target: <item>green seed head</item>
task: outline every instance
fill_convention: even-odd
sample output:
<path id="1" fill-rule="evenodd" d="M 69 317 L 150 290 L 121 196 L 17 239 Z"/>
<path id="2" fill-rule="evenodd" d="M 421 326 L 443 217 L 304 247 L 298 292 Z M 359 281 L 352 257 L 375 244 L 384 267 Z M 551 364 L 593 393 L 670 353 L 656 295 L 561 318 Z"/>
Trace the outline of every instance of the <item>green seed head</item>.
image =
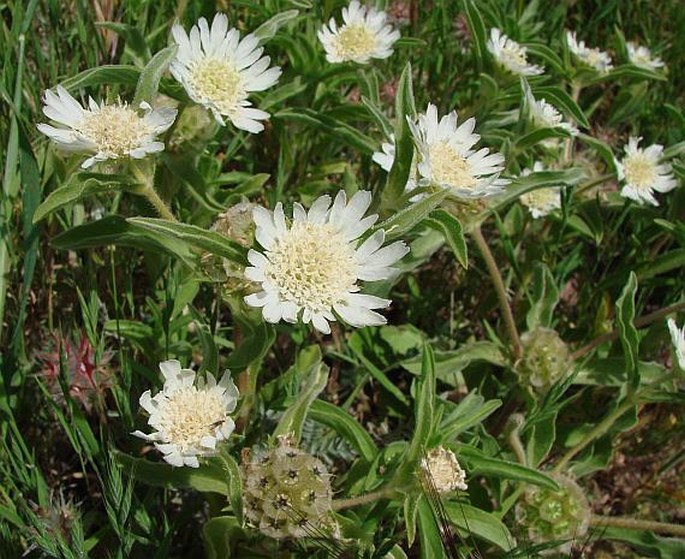
<path id="1" fill-rule="evenodd" d="M 563 378 L 569 373 L 572 363 L 569 350 L 566 344 L 554 330 L 540 327 L 524 334 L 521 338 L 524 352 L 524 356 L 518 368 L 518 372 L 523 381 L 527 384 L 542 392 L 546 392 L 554 383 Z"/>

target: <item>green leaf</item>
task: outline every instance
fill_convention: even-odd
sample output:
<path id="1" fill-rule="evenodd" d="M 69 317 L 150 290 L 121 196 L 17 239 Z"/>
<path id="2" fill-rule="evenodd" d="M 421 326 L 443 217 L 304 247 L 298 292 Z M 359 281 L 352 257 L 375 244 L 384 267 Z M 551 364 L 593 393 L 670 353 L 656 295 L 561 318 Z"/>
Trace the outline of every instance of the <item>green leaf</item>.
<path id="1" fill-rule="evenodd" d="M 565 73 L 563 63 L 558 54 L 542 43 L 524 43 L 523 45 L 527 50 L 527 54 L 531 54 L 535 57 L 539 57 L 544 61 L 545 65 L 553 68 L 556 73 L 561 74 Z"/>
<path id="2" fill-rule="evenodd" d="M 528 330 L 533 330 L 538 327 L 551 327 L 553 313 L 559 298 L 559 291 L 554 278 L 548 267 L 542 261 L 535 264 L 533 284 L 532 303 L 531 307 L 526 316 L 526 321 Z"/>
<path id="3" fill-rule="evenodd" d="M 451 521 L 463 535 L 463 537 L 468 537 L 475 536 L 495 545 L 505 551 L 509 551 L 513 549 L 515 541 L 508 529 L 497 517 L 492 514 L 467 504 L 460 502 L 448 502 L 445 502 L 446 511 Z"/>
<path id="4" fill-rule="evenodd" d="M 576 136 L 577 139 L 595 149 L 596 151 L 608 166 L 610 172 L 615 172 L 615 160 L 611 148 L 608 144 L 589 135 L 583 134 L 581 133 Z"/>
<path id="5" fill-rule="evenodd" d="M 295 366 L 299 373 L 299 377 L 302 379 L 300 393 L 292 405 L 285 411 L 271 437 L 274 441 L 278 436 L 292 436 L 297 443 L 300 439 L 303 425 L 311 405 L 325 387 L 328 379 L 329 367 L 321 362 L 321 352 L 319 346 L 309 346 L 301 351 Z M 306 370 L 302 370 L 302 364 L 313 362 Z"/>
<path id="6" fill-rule="evenodd" d="M 427 196 L 419 201 L 396 213 L 373 228 L 376 229 L 385 229 L 387 239 L 392 239 L 400 237 L 415 227 L 430 215 L 430 213 L 439 206 L 449 193 L 448 189 L 441 189 L 436 192 Z"/>
<path id="7" fill-rule="evenodd" d="M 232 516 L 220 516 L 209 519 L 202 527 L 203 537 L 205 544 L 205 548 L 208 559 L 229 559 L 234 556 L 232 542 L 243 539 L 245 534 L 238 519 Z"/>
<path id="8" fill-rule="evenodd" d="M 92 86 L 119 84 L 133 86 L 137 84 L 141 71 L 140 69 L 134 66 L 124 65 L 103 65 L 97 67 L 88 69 L 63 81 L 60 85 L 69 91 Z"/>
<path id="9" fill-rule="evenodd" d="M 275 36 L 279 29 L 289 22 L 295 19 L 299 14 L 299 10 L 286 10 L 286 11 L 278 13 L 258 27 L 253 33 L 259 40 L 259 44 L 262 45 Z"/>
<path id="10" fill-rule="evenodd" d="M 395 102 L 396 120 L 394 132 L 395 138 L 395 157 L 381 199 L 381 207 L 389 210 L 397 207 L 406 187 L 410 172 L 415 149 L 407 118 L 413 119 L 416 113 L 413 91 L 411 64 L 407 63 L 404 68 L 399 81 Z"/>
<path id="11" fill-rule="evenodd" d="M 229 492 L 228 482 L 225 471 L 215 463 L 201 464 L 199 468 L 175 467 L 168 464 L 152 462 L 142 458 L 136 458 L 118 451 L 113 451 L 113 460 L 130 476 L 149 485 L 170 488 L 192 488 L 201 492 L 213 492 L 228 496 Z"/>
<path id="12" fill-rule="evenodd" d="M 667 81 L 667 76 L 663 73 L 652 70 L 631 64 L 623 64 L 612 69 L 608 74 L 600 76 L 591 82 L 594 83 L 619 78 L 633 78 L 641 80 L 648 80 Z"/>
<path id="13" fill-rule="evenodd" d="M 420 548 L 420 557 L 423 559 L 436 559 L 445 557 L 445 552 L 442 543 L 440 532 L 435 520 L 434 515 L 429 503 L 422 495 L 418 497 L 417 513 L 418 529 Z"/>
<path id="14" fill-rule="evenodd" d="M 415 380 L 414 385 L 415 399 L 414 403 L 415 425 L 407 456 L 407 462 L 414 465 L 424 453 L 426 444 L 430 439 L 432 433 L 435 410 L 435 384 L 436 380 L 435 373 L 435 362 L 432 348 L 426 343 L 423 349 L 422 358 L 421 377 Z"/>
<path id="15" fill-rule="evenodd" d="M 534 469 L 515 463 L 490 457 L 474 447 L 467 445 L 459 445 L 459 461 L 468 465 L 467 470 L 472 474 L 479 474 L 506 479 L 511 479 L 525 482 L 554 490 L 559 488 L 557 482 L 549 476 Z"/>
<path id="16" fill-rule="evenodd" d="M 629 278 L 616 303 L 616 318 L 620 341 L 623 348 L 626 369 L 631 386 L 636 387 L 639 383 L 639 374 L 637 366 L 638 362 L 639 344 L 639 338 L 637 330 L 633 323 L 635 316 L 635 296 L 637 289 L 637 277 L 634 272 L 630 272 Z"/>
<path id="17" fill-rule="evenodd" d="M 683 538 L 670 538 L 659 536 L 650 531 L 609 526 L 603 526 L 600 524 L 595 528 L 601 535 L 601 539 L 614 540 L 630 544 L 630 546 L 649 557 L 656 557 L 662 559 L 683 559 L 685 555 L 683 552 L 685 545 Z"/>
<path id="18" fill-rule="evenodd" d="M 142 71 L 138 80 L 132 105 L 138 107 L 141 102 L 153 103 L 157 95 L 161 78 L 165 71 L 176 55 L 179 46 L 174 44 L 156 53 Z"/>
<path id="19" fill-rule="evenodd" d="M 483 18 L 474 0 L 464 0 L 465 12 L 469 29 L 473 35 L 472 43 L 476 60 L 478 71 L 482 69 L 487 50 L 486 46 L 487 40 L 487 34 Z"/>
<path id="20" fill-rule="evenodd" d="M 113 193 L 121 191 L 135 192 L 141 185 L 132 177 L 128 175 L 120 175 L 101 173 L 79 172 L 72 175 L 62 186 L 51 192 L 36 210 L 33 217 L 33 224 L 38 222 L 57 210 L 93 195 L 105 193 Z"/>
<path id="21" fill-rule="evenodd" d="M 260 110 L 268 110 L 275 106 L 281 105 L 287 100 L 298 95 L 306 90 L 308 86 L 308 83 L 303 81 L 301 77 L 297 76 L 291 81 L 285 84 L 270 90 L 259 103 Z"/>
<path id="22" fill-rule="evenodd" d="M 201 228 L 193 225 L 175 222 L 159 218 L 128 218 L 127 222 L 149 232 L 152 238 L 162 238 L 170 242 L 181 241 L 193 247 L 230 260 L 242 265 L 246 264 L 245 251 L 243 247 L 217 232 Z"/>
<path id="23" fill-rule="evenodd" d="M 591 128 L 590 124 L 582 109 L 579 106 L 562 88 L 554 86 L 537 87 L 533 86 L 533 93 L 536 99 L 544 99 L 567 114 L 570 114 L 577 123 L 584 128 Z"/>
<path id="24" fill-rule="evenodd" d="M 447 243 L 452 250 L 457 260 L 463 268 L 468 269 L 468 259 L 467 246 L 462 227 L 458 219 L 446 211 L 441 209 L 437 209 L 432 212 L 427 220 L 429 225 L 443 234 Z"/>
<path id="25" fill-rule="evenodd" d="M 216 377 L 219 376 L 218 352 L 214 336 L 203 315 L 192 305 L 187 305 L 192 316 L 196 327 L 196 331 L 202 347 L 202 361 L 200 367 L 200 371 L 207 371 Z"/>
<path id="26" fill-rule="evenodd" d="M 417 525 L 417 519 L 419 504 L 423 498 L 418 498 L 414 495 L 406 495 L 403 505 L 403 512 L 406 532 L 407 534 L 407 543 L 408 547 L 411 547 L 415 541 Z"/>
<path id="27" fill-rule="evenodd" d="M 486 401 L 483 396 L 473 391 L 466 396 L 460 403 L 445 416 L 437 430 L 442 441 L 448 441 L 453 439 L 471 427 L 480 423 L 501 406 L 502 402 L 496 399 Z"/>
<path id="28" fill-rule="evenodd" d="M 191 267 L 196 267 L 197 257 L 191 251 L 188 245 L 179 241 L 158 236 L 152 237 L 147 230 L 136 225 L 119 216 L 109 216 L 97 221 L 73 228 L 57 236 L 51 243 L 55 248 L 76 250 L 111 245 L 127 246 L 159 252 L 160 249 L 178 258 Z"/>
<path id="29" fill-rule="evenodd" d="M 228 487 L 228 495 L 232 510 L 240 523 L 242 523 L 243 519 L 242 488 L 242 481 L 241 472 L 238 464 L 228 451 L 225 445 L 222 445 L 217 458 L 224 470 L 226 475 Z"/>
<path id="30" fill-rule="evenodd" d="M 276 334 L 273 326 L 261 320 L 257 323 L 249 323 L 245 320 L 240 319 L 236 313 L 234 318 L 238 322 L 243 334 L 243 338 L 241 342 L 228 357 L 226 361 L 226 366 L 233 371 L 238 371 L 243 370 L 252 364 L 263 359 L 275 340 Z"/>
<path id="31" fill-rule="evenodd" d="M 338 407 L 323 400 L 318 399 L 313 401 L 310 407 L 308 416 L 313 420 L 329 427 L 334 430 L 337 434 L 348 441 L 359 453 L 366 462 L 373 462 L 379 452 L 371 437 L 365 429 L 349 414 Z"/>
<path id="32" fill-rule="evenodd" d="M 522 151 L 551 138 L 567 138 L 572 137 L 570 133 L 561 128 L 538 128 L 518 138 L 515 143 L 515 149 Z"/>
<path id="33" fill-rule="evenodd" d="M 95 27 L 112 30 L 125 39 L 125 47 L 133 58 L 142 66 L 145 60 L 149 59 L 151 54 L 145 38 L 140 30 L 135 26 L 118 22 L 106 21 L 108 22 L 95 22 Z"/>

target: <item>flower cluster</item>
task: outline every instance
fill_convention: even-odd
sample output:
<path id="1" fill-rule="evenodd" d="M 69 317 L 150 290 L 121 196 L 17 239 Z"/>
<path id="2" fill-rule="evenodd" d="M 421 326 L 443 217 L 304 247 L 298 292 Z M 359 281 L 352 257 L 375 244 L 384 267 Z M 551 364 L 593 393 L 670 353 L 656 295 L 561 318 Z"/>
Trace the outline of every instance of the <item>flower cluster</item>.
<path id="1" fill-rule="evenodd" d="M 445 493 L 454 491 L 458 489 L 465 491 L 468 489 L 465 479 L 466 475 L 458 461 L 454 453 L 450 450 L 441 446 L 430 450 L 422 459 L 420 466 L 427 475 L 429 475 L 432 483 L 438 493 Z"/>
<path id="2" fill-rule="evenodd" d="M 285 437 L 280 437 L 276 447 L 267 451 L 246 454 L 243 463 L 243 488 L 245 515 L 250 523 L 259 528 L 261 532 L 273 538 L 299 538 L 323 533 L 334 537 L 338 530 L 331 516 L 332 491 L 329 474 L 321 461 L 296 447 Z"/>
<path id="3" fill-rule="evenodd" d="M 544 67 L 530 64 L 527 59 L 527 49 L 505 35 L 498 28 L 492 28 L 490 38 L 487 43 L 487 47 L 497 62 L 502 66 L 512 73 L 524 76 L 533 76 L 542 74 L 544 71 Z"/>
<path id="4" fill-rule="evenodd" d="M 523 205 L 527 207 L 532 217 L 536 219 L 543 217 L 561 208 L 561 187 L 545 187 L 528 192 L 522 195 L 520 201 Z M 544 165 L 540 162 L 535 162 L 532 169 L 525 168 L 521 173 L 521 177 L 525 177 L 537 172 L 545 171 Z"/>
<path id="5" fill-rule="evenodd" d="M 227 371 L 218 383 L 212 373 L 207 373 L 206 382 L 190 369 L 182 369 L 178 360 L 170 360 L 160 363 L 160 370 L 164 378 L 163 389 L 153 397 L 149 389 L 140 396 L 140 405 L 149 414 L 148 423 L 154 430 L 150 435 L 137 430 L 131 434 L 153 443 L 158 450 L 164 454 L 164 460 L 174 466 L 200 467 L 198 458 L 215 455 L 217 442 L 227 439 L 234 430 L 235 425 L 229 414 L 235 410 L 239 393 Z"/>
<path id="6" fill-rule="evenodd" d="M 642 138 L 638 137 L 630 137 L 628 143 L 625 147 L 625 157 L 620 161 L 615 162 L 617 167 L 619 180 L 623 181 L 624 185 L 621 191 L 621 195 L 640 203 L 645 202 L 658 207 L 658 202 L 654 196 L 654 191 L 662 193 L 669 192 L 677 186 L 677 182 L 672 173 L 671 164 L 660 162 L 664 147 L 655 143 L 646 148 L 640 148 L 639 144 Z"/>
<path id="7" fill-rule="evenodd" d="M 591 48 L 587 46 L 584 41 L 578 41 L 575 32 L 567 31 L 566 37 L 568 46 L 571 53 L 575 55 L 579 61 L 592 68 L 599 73 L 606 73 L 613 69 L 611 58 L 609 54 L 597 48 Z"/>

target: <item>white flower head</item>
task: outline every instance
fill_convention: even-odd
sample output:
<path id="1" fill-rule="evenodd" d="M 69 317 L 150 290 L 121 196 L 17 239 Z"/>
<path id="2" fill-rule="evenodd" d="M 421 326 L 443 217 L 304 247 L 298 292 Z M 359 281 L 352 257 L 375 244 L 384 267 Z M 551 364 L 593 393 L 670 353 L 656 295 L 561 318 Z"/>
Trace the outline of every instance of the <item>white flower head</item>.
<path id="1" fill-rule="evenodd" d="M 685 326 L 678 328 L 674 319 L 670 317 L 667 322 L 675 352 L 678 367 L 683 371 L 685 371 Z"/>
<path id="2" fill-rule="evenodd" d="M 43 113 L 54 122 L 55 126 L 42 123 L 37 125 L 38 130 L 55 142 L 60 149 L 70 152 L 81 152 L 93 154 L 81 164 L 83 168 L 89 168 L 98 162 L 127 157 L 138 159 L 164 150 L 164 144 L 156 140 L 157 136 L 167 130 L 175 120 L 177 110 L 170 108 L 153 109 L 148 103 L 141 103 L 138 111 L 125 103 L 99 104 L 89 97 L 88 109 L 84 108 L 63 86 L 57 86 L 56 93 L 49 90 L 45 91 Z"/>
<path id="3" fill-rule="evenodd" d="M 609 54 L 597 48 L 593 48 L 587 47 L 584 41 L 577 41 L 576 32 L 567 31 L 566 36 L 569 49 L 581 62 L 593 68 L 600 73 L 607 73 L 613 68 L 611 58 Z"/>
<path id="4" fill-rule="evenodd" d="M 531 64 L 527 61 L 526 48 L 511 39 L 497 28 L 492 28 L 490 34 L 490 38 L 487 42 L 487 47 L 498 63 L 512 73 L 525 76 L 541 75 L 544 71 L 544 67 Z"/>
<path id="5" fill-rule="evenodd" d="M 489 154 L 489 148 L 471 149 L 480 139 L 480 135 L 472 133 L 475 127 L 475 119 L 471 118 L 459 125 L 456 110 L 439 119 L 436 105 L 429 104 L 425 113 L 419 114 L 417 121 L 408 121 L 419 154 L 418 171 L 420 178 L 418 182 L 419 186 L 428 186 L 432 185 L 452 190 L 453 195 L 464 198 L 476 198 L 498 193 L 510 181 L 499 178 L 499 174 L 504 168 L 504 157 L 499 153 Z"/>
<path id="6" fill-rule="evenodd" d="M 640 46 L 633 42 L 627 42 L 626 45 L 630 62 L 635 65 L 644 68 L 655 71 L 664 66 L 664 62 L 659 57 L 652 57 L 651 51 L 646 46 Z"/>
<path id="7" fill-rule="evenodd" d="M 269 113 L 252 107 L 248 97 L 253 92 L 263 91 L 273 86 L 281 75 L 281 69 L 277 67 L 269 68 L 270 57 L 262 56 L 263 48 L 259 46 L 259 39 L 251 33 L 241 40 L 238 29 L 228 28 L 228 17 L 220 12 L 214 18 L 210 29 L 205 18 L 200 18 L 187 35 L 181 24 L 175 24 L 172 29 L 173 38 L 178 46 L 177 54 L 170 66 L 170 70 L 175 79 L 181 83 L 192 100 L 210 110 L 219 124 L 224 125 L 224 117 L 228 118 L 235 127 L 253 133 L 257 133 L 265 129 L 261 121 L 269 118 Z"/>
<path id="8" fill-rule="evenodd" d="M 547 102 L 544 98 L 537 100 L 528 89 L 526 93 L 528 104 L 530 108 L 530 119 L 534 125 L 543 128 L 559 128 L 573 135 L 578 135 L 578 130 L 573 124 L 564 121 L 563 116 L 554 106 Z"/>
<path id="9" fill-rule="evenodd" d="M 149 415 L 148 423 L 154 430 L 150 435 L 137 430 L 131 434 L 151 442 L 164 456 L 164 460 L 174 466 L 200 467 L 198 458 L 215 455 L 217 442 L 227 439 L 236 427 L 229 415 L 235 410 L 238 398 L 238 391 L 227 370 L 218 383 L 212 373 L 207 373 L 206 382 L 201 378 L 196 378 L 196 373 L 189 369 L 182 369 L 178 360 L 169 360 L 160 363 L 160 369 L 165 380 L 162 390 L 153 397 L 149 389 L 140 396 L 140 405 Z"/>
<path id="10" fill-rule="evenodd" d="M 362 6 L 358 0 L 352 0 L 348 7 L 342 9 L 343 24 L 338 28 L 335 18 L 331 18 L 328 24 L 323 26 L 318 32 L 318 37 L 326 52 L 327 62 L 336 63 L 352 61 L 361 64 L 367 64 L 372 58 L 379 59 L 389 58 L 393 51 L 392 46 L 400 37 L 399 31 L 393 29 L 387 22 L 387 14 L 383 11 L 379 11 L 371 7 Z"/>
<path id="11" fill-rule="evenodd" d="M 381 143 L 381 152 L 374 152 L 372 159 L 375 162 L 385 171 L 389 173 L 394 163 L 396 151 L 395 140 L 394 134 L 391 135 L 388 142 Z M 410 192 L 418 187 L 417 176 L 417 156 L 415 148 L 414 150 L 410 167 L 410 171 L 405 188 L 405 193 Z M 420 194 L 409 199 L 413 203 L 424 196 Z"/>
<path id="12" fill-rule="evenodd" d="M 245 297 L 247 305 L 262 308 L 262 315 L 267 322 L 274 323 L 281 321 L 311 323 L 319 332 L 330 334 L 330 322 L 338 317 L 353 327 L 386 324 L 386 319 L 374 310 L 388 307 L 391 301 L 359 292 L 358 280 L 373 281 L 391 278 L 398 272 L 392 266 L 410 250 L 403 242 L 398 241 L 384 247 L 385 231 L 379 229 L 360 244 L 359 239 L 377 220 L 377 215 L 364 216 L 371 202 L 371 192 L 359 191 L 348 202 L 344 191 L 339 191 L 332 205 L 330 196 L 324 195 L 317 199 L 307 212 L 299 203 L 294 205 L 292 222 L 287 224 L 281 202 L 277 204 L 273 212 L 260 207 L 254 209 L 253 215 L 256 226 L 256 239 L 265 251 L 249 250 L 248 259 L 252 266 L 245 269 L 245 278 L 261 284 L 262 291 Z"/>
<path id="13" fill-rule="evenodd" d="M 527 207 L 532 217 L 535 219 L 545 216 L 561 208 L 561 187 L 544 187 L 523 194 L 520 198 L 521 203 Z M 544 165 L 540 162 L 535 162 L 533 166 L 532 170 L 527 168 L 521 172 L 521 176 L 525 177 L 537 172 L 546 171 Z"/>
<path id="14" fill-rule="evenodd" d="M 673 175 L 671 165 L 667 163 L 660 163 L 663 150 L 663 145 L 653 144 L 646 148 L 637 147 L 642 137 L 630 137 L 628 143 L 625 147 L 625 157 L 620 161 L 615 161 L 618 173 L 618 178 L 624 182 L 621 195 L 640 203 L 646 202 L 655 206 L 659 205 L 654 195 L 654 191 L 664 193 L 674 189 L 677 185 L 677 181 Z"/>
<path id="15" fill-rule="evenodd" d="M 430 475 L 436 490 L 440 493 L 445 493 L 454 491 L 458 489 L 465 491 L 468 489 L 465 479 L 466 474 L 459 463 L 454 453 L 450 450 L 440 446 L 429 451 L 421 460 L 421 468 Z"/>

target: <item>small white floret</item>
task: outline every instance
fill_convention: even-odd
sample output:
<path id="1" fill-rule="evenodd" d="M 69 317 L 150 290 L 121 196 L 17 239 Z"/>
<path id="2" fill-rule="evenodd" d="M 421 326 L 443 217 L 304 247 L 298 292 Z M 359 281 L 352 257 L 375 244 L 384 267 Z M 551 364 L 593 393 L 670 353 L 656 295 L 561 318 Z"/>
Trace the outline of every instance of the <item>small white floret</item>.
<path id="1" fill-rule="evenodd" d="M 544 67 L 528 63 L 527 57 L 527 51 L 525 47 L 514 41 L 504 34 L 497 28 L 493 28 L 486 46 L 497 62 L 509 71 L 518 75 L 527 76 L 541 75 L 544 71 Z"/>
<path id="2" fill-rule="evenodd" d="M 672 173 L 672 168 L 670 164 L 660 162 L 663 152 L 663 146 L 658 144 L 651 145 L 646 148 L 639 148 L 640 137 L 630 137 L 628 143 L 625 147 L 625 157 L 620 161 L 615 161 L 618 173 L 618 177 L 624 184 L 621 195 L 640 203 L 646 203 L 656 206 L 660 205 L 654 196 L 654 191 L 664 193 L 674 189 L 677 185 L 677 181 Z"/>

